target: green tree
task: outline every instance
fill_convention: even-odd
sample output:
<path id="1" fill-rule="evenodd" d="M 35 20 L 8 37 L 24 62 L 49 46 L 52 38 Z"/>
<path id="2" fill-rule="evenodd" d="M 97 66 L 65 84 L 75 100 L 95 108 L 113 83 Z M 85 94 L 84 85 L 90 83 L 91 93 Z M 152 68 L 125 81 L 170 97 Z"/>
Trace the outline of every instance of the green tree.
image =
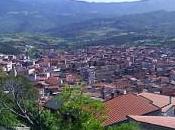
<path id="1" fill-rule="evenodd" d="M 35 59 L 40 57 L 40 53 L 38 49 L 36 47 L 32 47 L 34 48 L 31 48 L 28 50 L 28 54 L 30 58 Z"/>
<path id="2" fill-rule="evenodd" d="M 85 95 L 79 86 L 74 86 L 72 87 L 66 86 L 61 94 L 57 99 L 62 102 L 61 108 L 58 111 L 58 117 L 60 117 L 60 119 L 61 129 L 72 130 L 100 130 L 104 128 L 101 125 L 103 121 L 104 117 L 103 116 L 103 106 L 102 102 L 95 100 L 94 100 L 89 97 Z"/>
<path id="3" fill-rule="evenodd" d="M 100 120 L 102 115 L 102 111 L 103 106 L 101 102 L 94 100 L 83 94 L 81 87 L 75 86 L 73 87 L 65 86 L 62 93 L 59 96 L 55 97 L 56 102 L 61 102 L 60 107 L 56 110 L 49 109 L 39 105 L 37 101 L 38 97 L 37 96 L 37 92 L 29 81 L 23 77 L 20 76 L 16 77 L 8 77 L 2 80 L 2 83 L 0 87 L 0 116 L 2 120 L 0 121 L 0 125 L 8 128 L 12 128 L 18 125 L 22 124 L 27 126 L 34 130 L 64 130 L 62 129 L 71 130 L 102 130 L 101 122 L 102 124 L 102 119 Z"/>
<path id="4" fill-rule="evenodd" d="M 33 130 L 105 130 L 101 123 L 105 120 L 103 102 L 95 100 L 85 95 L 81 86 L 65 86 L 62 91 L 62 93 L 52 99 L 57 104 L 54 109 L 50 106 L 43 106 L 39 105 L 38 101 L 37 92 L 34 88 L 31 82 L 30 82 L 25 78 L 20 76 L 14 77 L 10 77 L 6 77 L 1 79 L 2 81 L 0 85 L 0 126 L 8 128 L 13 128 L 20 125 L 25 125 L 29 127 Z M 138 130 L 136 125 L 130 124 L 125 124 L 117 127 L 109 128 L 109 130 Z"/>
<path id="5" fill-rule="evenodd" d="M 138 124 L 132 122 L 130 123 L 124 123 L 118 126 L 110 127 L 109 126 L 108 130 L 140 130 Z"/>
<path id="6" fill-rule="evenodd" d="M 3 69 L 4 68 L 0 67 L 0 79 L 1 81 L 5 78 L 7 77 L 7 73 L 3 71 Z"/>
<path id="7" fill-rule="evenodd" d="M 8 75 L 5 79 L 4 77 L 2 81 L 1 79 L 0 94 L 0 116 L 5 120 L 1 120 L 1 125 L 5 126 L 7 125 L 6 121 L 8 117 L 11 118 L 10 120 L 20 122 L 26 124 L 34 125 L 36 120 L 32 120 L 33 115 L 28 110 L 29 104 L 31 105 L 36 104 L 37 94 L 35 90 L 33 88 L 31 83 L 25 78 L 20 76 L 18 77 L 8 77 Z M 8 127 L 12 126 L 12 124 L 8 124 L 7 128 Z M 6 115 L 8 116 L 3 116 Z M 4 121 L 4 125 L 3 123 Z M 17 122 L 13 122 L 15 123 Z"/>

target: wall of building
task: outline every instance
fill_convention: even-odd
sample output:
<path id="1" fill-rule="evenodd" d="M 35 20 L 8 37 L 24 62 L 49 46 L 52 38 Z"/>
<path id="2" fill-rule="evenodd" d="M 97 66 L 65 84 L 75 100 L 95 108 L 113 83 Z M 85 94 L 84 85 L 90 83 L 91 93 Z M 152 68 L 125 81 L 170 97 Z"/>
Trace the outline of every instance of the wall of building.
<path id="1" fill-rule="evenodd" d="M 161 114 L 164 116 L 169 116 L 174 117 L 175 115 L 175 107 L 172 107 L 169 109 L 164 113 Z"/>
<path id="2" fill-rule="evenodd" d="M 173 130 L 175 129 L 167 128 L 163 127 L 150 124 L 143 123 L 139 123 L 140 129 L 143 130 Z"/>
<path id="3" fill-rule="evenodd" d="M 149 113 L 145 114 L 145 116 L 161 116 L 161 110 L 159 110 Z"/>

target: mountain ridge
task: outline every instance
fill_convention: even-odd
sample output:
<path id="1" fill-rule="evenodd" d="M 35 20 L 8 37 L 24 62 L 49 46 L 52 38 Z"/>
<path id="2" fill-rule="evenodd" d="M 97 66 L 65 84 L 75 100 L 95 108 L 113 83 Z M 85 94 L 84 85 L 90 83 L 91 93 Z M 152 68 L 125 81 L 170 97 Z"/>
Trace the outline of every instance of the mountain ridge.
<path id="1" fill-rule="evenodd" d="M 0 3 L 1 6 L 0 11 L 0 33 L 27 32 L 42 32 L 46 31 L 50 29 L 64 26 L 69 25 L 73 23 L 81 22 L 89 20 L 96 18 L 114 18 L 119 16 L 135 14 L 139 14 L 161 10 L 171 11 L 175 11 L 175 0 L 146 0 L 134 2 L 114 3 L 93 3 L 83 2 L 72 0 L 52 0 L 52 2 L 40 0 L 1 0 Z"/>

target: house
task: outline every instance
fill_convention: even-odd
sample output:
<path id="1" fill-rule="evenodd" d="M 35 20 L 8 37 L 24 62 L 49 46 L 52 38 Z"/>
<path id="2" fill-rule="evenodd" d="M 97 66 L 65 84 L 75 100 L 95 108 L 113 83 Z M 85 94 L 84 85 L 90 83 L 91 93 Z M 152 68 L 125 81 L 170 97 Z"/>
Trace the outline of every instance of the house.
<path id="1" fill-rule="evenodd" d="M 50 95 L 55 95 L 60 92 L 60 87 L 62 83 L 62 80 L 60 78 L 56 77 L 50 77 L 44 81 L 46 82 L 44 83 L 48 84 L 45 88 L 45 93 L 49 94 Z"/>
<path id="2" fill-rule="evenodd" d="M 116 91 L 115 93 L 116 89 L 116 86 L 113 84 L 106 83 L 100 82 L 101 83 L 97 83 L 92 86 L 92 89 L 94 89 L 94 91 L 99 93 L 101 98 L 104 100 L 108 100 L 112 98 L 116 95 Z"/>
<path id="3" fill-rule="evenodd" d="M 161 92 L 159 92 L 163 95 L 171 96 L 175 96 L 175 90 L 174 85 L 168 85 L 170 86 L 165 85 L 167 86 L 161 88 Z"/>
<path id="4" fill-rule="evenodd" d="M 168 96 L 157 94 L 144 92 L 139 94 L 138 95 L 143 97 L 151 101 L 152 101 L 152 103 L 161 109 L 161 115 L 166 116 L 175 116 L 175 97 Z"/>
<path id="5" fill-rule="evenodd" d="M 71 85 L 77 84 L 79 82 L 79 78 L 78 75 L 74 74 L 70 74 L 66 75 L 66 83 L 70 84 Z"/>
<path id="6" fill-rule="evenodd" d="M 40 97 L 43 98 L 41 97 L 46 97 L 56 95 L 61 91 L 62 80 L 60 78 L 56 77 L 48 77 L 50 78 L 41 81 L 37 81 L 35 85 L 36 88 L 38 89 Z"/>
<path id="7" fill-rule="evenodd" d="M 141 130 L 175 130 L 175 117 L 171 117 L 155 116 L 129 116 L 129 120 L 133 122 L 135 122 L 139 124 Z"/>
<path id="8" fill-rule="evenodd" d="M 1 59 L 0 60 L 0 65 L 6 73 L 7 72 L 8 72 L 12 70 L 13 69 L 13 65 L 12 61 L 5 61 Z"/>
<path id="9" fill-rule="evenodd" d="M 141 96 L 140 96 L 133 94 L 127 94 L 125 95 L 119 96 L 112 99 L 108 101 L 104 102 L 104 105 L 106 110 L 107 118 L 104 122 L 103 125 L 106 126 L 110 126 L 125 122 L 129 121 L 127 119 L 128 114 L 129 115 L 159 115 L 160 113 L 160 108 L 156 106 L 149 100 Z"/>

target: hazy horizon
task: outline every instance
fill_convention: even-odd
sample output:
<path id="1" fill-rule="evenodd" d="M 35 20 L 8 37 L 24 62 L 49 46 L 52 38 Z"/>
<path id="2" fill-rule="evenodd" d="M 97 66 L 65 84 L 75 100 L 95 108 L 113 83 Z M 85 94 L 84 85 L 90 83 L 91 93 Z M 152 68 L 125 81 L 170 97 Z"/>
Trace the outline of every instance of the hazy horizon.
<path id="1" fill-rule="evenodd" d="M 121 2 L 130 2 L 141 1 L 139 0 L 78 0 L 80 1 L 93 2 L 107 2 L 105 3 L 112 2 L 118 2 L 116 3 Z"/>

